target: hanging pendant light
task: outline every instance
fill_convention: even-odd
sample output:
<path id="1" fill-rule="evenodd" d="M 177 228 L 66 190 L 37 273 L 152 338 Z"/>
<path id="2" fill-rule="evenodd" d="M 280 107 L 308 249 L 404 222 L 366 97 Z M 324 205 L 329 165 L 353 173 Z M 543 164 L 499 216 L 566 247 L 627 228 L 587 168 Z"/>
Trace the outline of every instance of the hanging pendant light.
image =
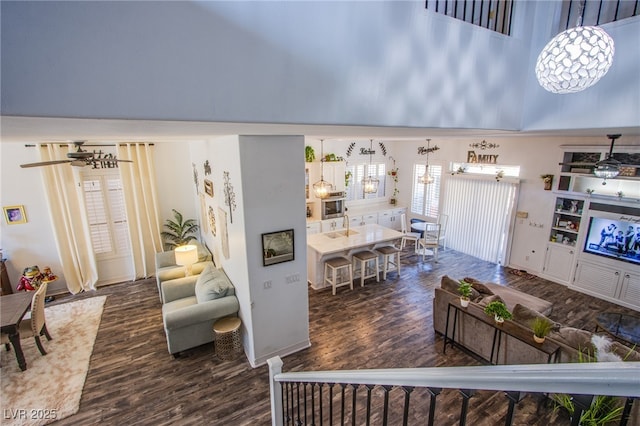
<path id="1" fill-rule="evenodd" d="M 429 173 L 429 158 L 430 146 L 429 148 L 430 139 L 427 139 L 426 161 L 425 174 L 419 178 L 419 182 L 426 185 L 427 184 L 431 184 L 434 182 L 434 178 Z"/>
<path id="2" fill-rule="evenodd" d="M 325 159 L 323 153 L 323 141 L 321 138 L 321 180 L 313 184 L 313 188 L 314 194 L 317 198 L 321 198 L 322 199 L 328 197 L 329 193 L 334 188 L 332 184 L 324 180 L 324 163 Z"/>
<path id="3" fill-rule="evenodd" d="M 364 193 L 368 193 L 369 194 L 378 192 L 379 179 L 371 176 L 372 162 L 371 163 L 372 151 L 372 138 L 370 141 L 370 146 L 369 155 L 370 159 L 368 173 L 369 171 L 369 176 L 361 181 L 364 189 Z"/>
<path id="4" fill-rule="evenodd" d="M 576 27 L 568 29 L 555 36 L 544 48 L 537 59 L 535 70 L 538 81 L 543 88 L 552 93 L 563 94 L 578 92 L 590 87 L 599 81 L 608 71 L 612 63 L 615 50 L 613 39 L 601 28 L 594 26 L 581 26 L 584 6 L 583 1 Z"/>
<path id="5" fill-rule="evenodd" d="M 610 150 L 607 156 L 604 160 L 600 161 L 595 164 L 594 175 L 598 177 L 603 179 L 603 185 L 606 185 L 606 179 L 612 179 L 618 176 L 620 172 L 621 163 L 612 157 L 612 153 L 615 140 L 621 136 L 620 134 L 611 134 L 606 136 L 611 140 Z"/>

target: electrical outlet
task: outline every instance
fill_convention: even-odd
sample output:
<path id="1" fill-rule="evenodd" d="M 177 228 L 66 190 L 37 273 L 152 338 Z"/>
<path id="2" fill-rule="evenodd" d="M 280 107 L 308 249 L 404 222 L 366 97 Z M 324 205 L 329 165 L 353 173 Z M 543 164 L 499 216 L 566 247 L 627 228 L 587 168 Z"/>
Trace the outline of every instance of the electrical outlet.
<path id="1" fill-rule="evenodd" d="M 264 289 L 271 289 L 272 287 L 272 282 L 270 279 L 269 281 L 265 281 L 264 284 Z"/>
<path id="2" fill-rule="evenodd" d="M 294 274 L 286 277 L 286 283 L 289 284 L 295 283 L 300 281 L 300 274 Z"/>

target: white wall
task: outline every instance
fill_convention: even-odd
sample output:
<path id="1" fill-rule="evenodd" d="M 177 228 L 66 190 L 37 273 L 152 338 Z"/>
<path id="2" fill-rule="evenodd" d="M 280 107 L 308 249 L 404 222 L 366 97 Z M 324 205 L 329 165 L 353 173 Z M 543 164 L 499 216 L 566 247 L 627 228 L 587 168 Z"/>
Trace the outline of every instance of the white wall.
<path id="1" fill-rule="evenodd" d="M 508 37 L 425 10 L 423 1 L 385 2 L 2 2 L 2 114 L 36 116 L 200 120 L 248 122 L 314 123 L 463 128 L 514 129 L 520 128 L 527 72 L 530 25 L 525 14 L 534 6 L 526 4 L 516 11 L 515 24 L 521 23 L 514 37 Z"/>

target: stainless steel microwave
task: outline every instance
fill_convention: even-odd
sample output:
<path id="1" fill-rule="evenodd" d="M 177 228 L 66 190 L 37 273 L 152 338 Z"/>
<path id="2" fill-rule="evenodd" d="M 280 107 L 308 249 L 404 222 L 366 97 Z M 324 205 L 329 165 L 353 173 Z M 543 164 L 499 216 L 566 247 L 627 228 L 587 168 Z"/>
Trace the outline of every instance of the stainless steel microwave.
<path id="1" fill-rule="evenodd" d="M 345 213 L 345 204 L 346 200 L 344 192 L 331 192 L 328 197 L 321 200 L 321 215 L 322 219 L 330 219 L 339 217 L 343 217 Z"/>

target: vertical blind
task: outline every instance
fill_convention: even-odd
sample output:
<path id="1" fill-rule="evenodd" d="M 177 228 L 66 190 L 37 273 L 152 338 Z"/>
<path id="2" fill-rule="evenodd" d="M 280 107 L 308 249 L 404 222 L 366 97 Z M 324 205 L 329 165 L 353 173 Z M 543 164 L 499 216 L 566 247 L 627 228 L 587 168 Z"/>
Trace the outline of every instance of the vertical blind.
<path id="1" fill-rule="evenodd" d="M 501 264 L 505 263 L 509 231 L 517 194 L 518 184 L 503 180 L 475 179 L 461 175 L 451 177 L 447 182 L 447 188 L 443 209 L 449 216 L 447 235 L 448 246 L 453 249 L 490 262 Z"/>

